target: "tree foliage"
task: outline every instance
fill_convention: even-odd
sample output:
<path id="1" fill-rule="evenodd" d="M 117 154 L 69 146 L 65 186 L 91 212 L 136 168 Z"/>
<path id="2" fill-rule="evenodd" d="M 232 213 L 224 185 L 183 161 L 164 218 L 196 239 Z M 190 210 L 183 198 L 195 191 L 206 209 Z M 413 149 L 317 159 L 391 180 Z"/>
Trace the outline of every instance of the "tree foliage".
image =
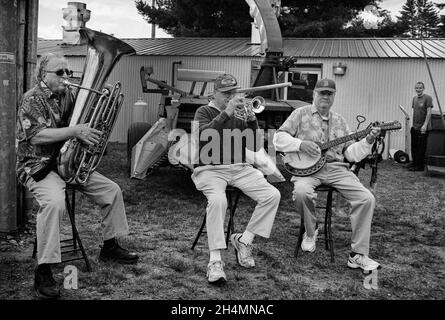
<path id="1" fill-rule="evenodd" d="M 425 37 L 445 36 L 445 17 L 439 17 L 436 8 L 444 9 L 445 2 L 433 3 L 428 0 L 407 0 L 402 8 L 400 20 L 393 20 L 389 12 L 380 8 L 381 0 L 281 0 L 281 11 L 278 19 L 283 37 L 391 37 L 395 36 L 416 37 Z M 148 23 L 153 23 L 175 37 L 249 37 L 251 33 L 251 26 L 252 18 L 249 13 L 249 5 L 243 0 L 155 0 L 156 5 L 152 6 L 152 0 L 134 0 L 138 11 Z M 359 15 L 366 6 L 375 8 L 371 11 L 379 21 L 372 26 Z"/>
<path id="2" fill-rule="evenodd" d="M 204 37 L 249 37 L 251 32 L 251 18 L 249 12 L 249 5 L 243 0 L 156 0 L 155 8 L 151 6 L 151 1 L 137 0 L 135 2 L 138 11 L 148 23 L 154 23 L 171 35 L 189 37 L 195 36 Z M 382 0 L 281 0 L 282 11 L 278 18 L 283 36 L 292 37 L 336 37 L 351 33 L 344 30 L 345 24 L 356 16 L 366 5 L 377 4 Z"/>
<path id="3" fill-rule="evenodd" d="M 235 0 L 156 0 L 155 8 L 151 6 L 151 1 L 135 0 L 137 10 L 144 18 L 148 23 L 154 23 L 171 35 L 178 37 L 246 37 L 250 35 L 251 29 L 251 18 L 249 12 L 249 6 L 245 1 Z"/>
<path id="4" fill-rule="evenodd" d="M 439 23 L 441 22 L 437 10 L 432 2 L 427 0 L 407 0 L 400 11 L 401 15 L 399 21 L 403 35 L 415 38 L 423 37 L 424 38 L 440 36 L 440 32 Z"/>

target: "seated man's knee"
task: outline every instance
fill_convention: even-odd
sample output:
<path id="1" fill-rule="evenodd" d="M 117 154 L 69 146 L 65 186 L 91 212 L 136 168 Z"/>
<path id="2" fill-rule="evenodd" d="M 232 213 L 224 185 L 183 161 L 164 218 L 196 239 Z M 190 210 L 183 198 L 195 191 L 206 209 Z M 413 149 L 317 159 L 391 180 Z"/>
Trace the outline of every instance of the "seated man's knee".
<path id="1" fill-rule="evenodd" d="M 294 183 L 293 196 L 293 200 L 295 200 L 296 201 L 305 199 L 309 197 L 314 193 L 314 189 L 309 185 L 305 184 L 300 184 L 296 183 L 295 185 Z"/>
<path id="2" fill-rule="evenodd" d="M 376 202 L 375 196 L 368 190 L 366 189 L 365 195 L 364 196 L 364 200 L 365 202 L 370 204 L 370 205 L 374 206 Z"/>
<path id="3" fill-rule="evenodd" d="M 122 193 L 121 189 L 119 185 L 113 181 L 110 181 L 108 186 L 109 190 L 108 192 L 112 194 L 116 194 L 114 195 L 120 194 Z"/>
<path id="4" fill-rule="evenodd" d="M 227 204 L 227 198 L 225 194 L 221 193 L 222 194 L 216 194 L 208 197 L 208 201 L 209 205 L 214 206 L 226 206 Z"/>
<path id="5" fill-rule="evenodd" d="M 279 190 L 277 188 L 273 187 L 271 190 L 270 197 L 270 201 L 274 203 L 279 203 L 281 198 L 281 194 Z"/>
<path id="6" fill-rule="evenodd" d="M 58 212 L 61 216 L 63 213 L 66 209 L 66 205 L 64 193 L 60 195 L 53 195 L 49 201 L 42 205 L 50 212 Z"/>

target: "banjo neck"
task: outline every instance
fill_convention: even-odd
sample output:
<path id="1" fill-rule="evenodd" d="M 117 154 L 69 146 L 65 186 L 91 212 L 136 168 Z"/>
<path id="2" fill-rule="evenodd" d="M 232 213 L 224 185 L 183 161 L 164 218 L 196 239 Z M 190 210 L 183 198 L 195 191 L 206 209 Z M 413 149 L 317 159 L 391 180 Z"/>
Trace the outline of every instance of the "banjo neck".
<path id="1" fill-rule="evenodd" d="M 321 150 L 324 151 L 336 146 L 355 139 L 360 139 L 364 137 L 371 132 L 372 128 L 369 128 L 362 130 L 355 133 L 338 138 L 321 144 L 320 147 Z"/>

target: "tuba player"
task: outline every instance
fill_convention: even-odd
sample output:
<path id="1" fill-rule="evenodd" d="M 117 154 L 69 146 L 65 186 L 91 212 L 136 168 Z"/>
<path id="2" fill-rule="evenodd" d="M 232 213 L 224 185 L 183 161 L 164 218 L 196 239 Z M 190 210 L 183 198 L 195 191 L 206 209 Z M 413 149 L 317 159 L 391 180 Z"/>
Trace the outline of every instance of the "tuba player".
<path id="1" fill-rule="evenodd" d="M 69 127 L 68 122 L 74 107 L 74 93 L 62 83 L 71 73 L 68 68 L 68 63 L 64 57 L 54 54 L 48 54 L 41 57 L 36 69 L 37 85 L 25 93 L 17 114 L 17 162 L 16 169 L 19 182 L 28 188 L 35 198 L 40 206 L 36 220 L 37 250 L 37 266 L 35 270 L 34 289 L 39 298 L 53 299 L 60 297 L 60 290 L 52 275 L 51 265 L 61 262 L 61 254 L 59 228 L 61 218 L 66 211 L 65 198 L 66 183 L 57 173 L 57 158 L 61 145 L 70 138 L 76 138 L 86 145 L 93 145 L 99 142 L 101 132 L 93 128 L 89 128 L 82 124 Z M 97 172 L 93 172 L 87 181 L 76 188 L 93 200 L 101 209 L 103 237 L 104 243 L 100 253 L 100 261 L 114 261 L 124 264 L 132 264 L 137 263 L 139 257 L 120 246 L 115 237 L 128 234 L 128 227 L 121 189 L 117 184 Z"/>

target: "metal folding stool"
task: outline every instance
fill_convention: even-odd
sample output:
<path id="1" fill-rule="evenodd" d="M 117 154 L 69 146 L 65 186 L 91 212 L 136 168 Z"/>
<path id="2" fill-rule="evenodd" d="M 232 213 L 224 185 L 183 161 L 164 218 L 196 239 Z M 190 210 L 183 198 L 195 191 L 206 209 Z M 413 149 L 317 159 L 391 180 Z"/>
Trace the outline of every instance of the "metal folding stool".
<path id="1" fill-rule="evenodd" d="M 85 251 L 75 223 L 75 200 L 76 186 L 71 185 L 67 185 L 65 192 L 65 198 L 66 206 L 71 225 L 72 233 L 72 238 L 61 240 L 61 245 L 62 263 L 78 260 L 84 260 L 86 267 L 87 271 L 90 272 L 92 271 L 90 263 L 87 255 Z M 32 257 L 35 258 L 37 251 L 37 238 L 36 236 L 34 243 L 33 253 Z M 78 256 L 72 257 L 65 257 L 69 254 L 74 254 Z M 71 201 L 70 198 L 70 190 L 71 192 Z M 80 257 L 78 254 L 80 251 Z"/>
<path id="2" fill-rule="evenodd" d="M 226 232 L 226 245 L 228 245 L 229 240 L 230 236 L 234 231 L 234 216 L 238 203 L 241 192 L 239 189 L 231 186 L 227 186 L 226 191 L 227 200 L 228 200 L 229 219 Z M 207 213 L 205 211 L 203 221 L 191 248 L 193 250 L 197 243 L 201 235 L 204 231 L 204 228 L 206 224 L 206 217 Z"/>
<path id="3" fill-rule="evenodd" d="M 321 208 L 325 209 L 324 231 L 325 249 L 330 252 L 330 258 L 332 263 L 334 263 L 334 251 L 332 234 L 331 223 L 332 212 L 333 192 L 337 192 L 336 188 L 323 184 L 315 188 L 315 192 L 327 192 L 327 198 L 325 207 L 321 206 L 316 206 L 316 208 Z M 305 230 L 304 221 L 304 215 L 305 214 L 301 213 L 300 227 L 297 245 L 295 249 L 295 257 L 298 258 L 298 256 L 302 241 Z"/>

